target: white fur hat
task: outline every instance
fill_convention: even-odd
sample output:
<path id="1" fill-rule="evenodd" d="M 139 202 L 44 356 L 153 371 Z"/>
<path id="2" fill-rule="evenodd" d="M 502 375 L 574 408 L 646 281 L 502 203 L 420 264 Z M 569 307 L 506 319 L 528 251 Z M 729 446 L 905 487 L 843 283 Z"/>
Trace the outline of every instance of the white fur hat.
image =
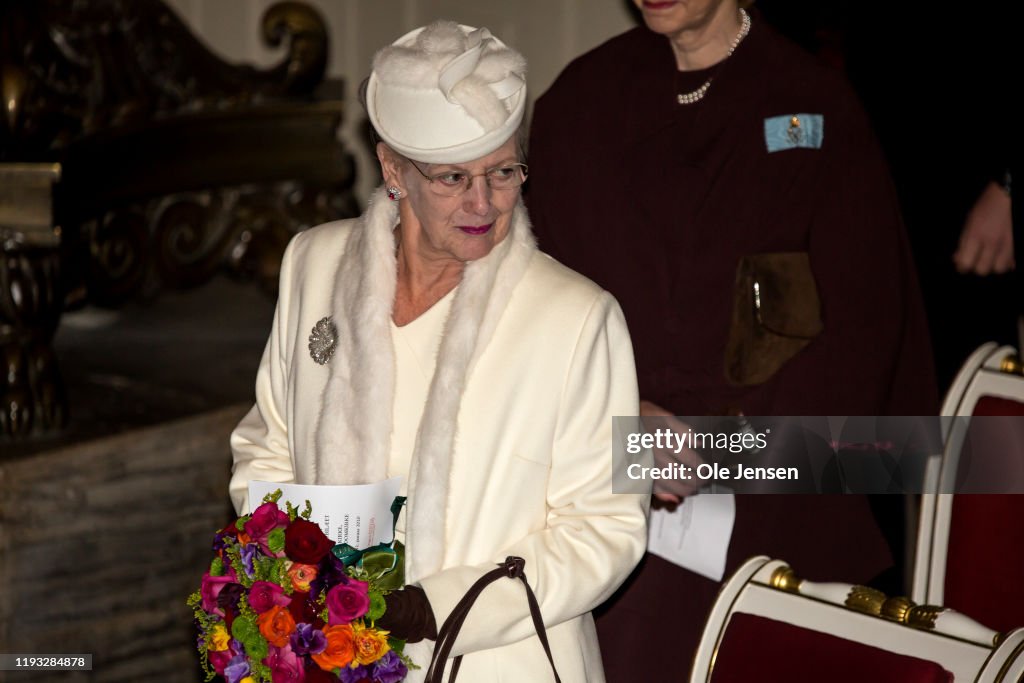
<path id="1" fill-rule="evenodd" d="M 375 56 L 365 95 L 369 118 L 380 137 L 396 151 L 412 159 L 428 163 L 461 163 L 482 157 L 496 150 L 514 134 L 523 117 L 526 102 L 525 59 L 492 35 L 485 27 L 477 29 L 447 21 L 438 21 L 403 36 Z"/>

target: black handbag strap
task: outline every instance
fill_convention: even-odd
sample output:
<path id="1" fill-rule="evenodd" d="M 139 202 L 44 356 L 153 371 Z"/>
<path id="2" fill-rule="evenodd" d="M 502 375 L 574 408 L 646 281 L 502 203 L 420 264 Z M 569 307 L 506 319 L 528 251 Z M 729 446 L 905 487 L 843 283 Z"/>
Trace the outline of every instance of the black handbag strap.
<path id="1" fill-rule="evenodd" d="M 484 575 L 474 583 L 452 611 L 439 630 L 432 658 L 425 679 L 425 683 L 442 683 L 446 663 L 462 625 L 477 598 L 486 586 L 503 577 L 521 580 L 524 585 L 532 619 L 536 632 L 551 666 L 556 683 L 560 683 L 560 679 L 556 670 L 537 600 L 524 574 L 525 559 L 509 555 L 502 564 Z M 462 655 L 454 659 L 448 683 L 453 683 L 461 664 Z"/>

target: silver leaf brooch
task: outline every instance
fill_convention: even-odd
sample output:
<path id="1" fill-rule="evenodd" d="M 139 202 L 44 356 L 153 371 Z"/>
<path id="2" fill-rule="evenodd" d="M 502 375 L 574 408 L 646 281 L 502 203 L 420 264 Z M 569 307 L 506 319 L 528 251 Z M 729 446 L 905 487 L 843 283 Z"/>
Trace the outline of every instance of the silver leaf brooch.
<path id="1" fill-rule="evenodd" d="M 337 329 L 331 317 L 324 317 L 315 324 L 310 334 L 308 347 L 312 358 L 317 364 L 324 365 L 331 359 L 337 344 Z"/>

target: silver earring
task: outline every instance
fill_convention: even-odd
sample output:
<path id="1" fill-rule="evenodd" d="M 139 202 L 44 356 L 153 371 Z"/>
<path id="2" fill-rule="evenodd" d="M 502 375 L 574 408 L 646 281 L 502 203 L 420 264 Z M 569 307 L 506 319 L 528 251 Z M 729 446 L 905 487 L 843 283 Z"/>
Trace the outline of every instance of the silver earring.
<path id="1" fill-rule="evenodd" d="M 386 189 L 388 198 L 393 201 L 397 201 L 402 197 L 402 193 L 401 189 L 396 186 L 388 186 Z"/>

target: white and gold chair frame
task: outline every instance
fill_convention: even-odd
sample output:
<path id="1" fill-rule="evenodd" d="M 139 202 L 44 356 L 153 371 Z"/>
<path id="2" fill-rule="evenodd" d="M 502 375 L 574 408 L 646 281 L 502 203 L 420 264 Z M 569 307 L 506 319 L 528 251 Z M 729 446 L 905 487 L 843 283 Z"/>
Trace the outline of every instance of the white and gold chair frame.
<path id="1" fill-rule="evenodd" d="M 955 682 L 970 681 L 977 683 L 1009 683 L 1024 680 L 1024 629 L 1017 629 L 1004 636 L 954 611 L 927 605 L 918 605 L 906 598 L 889 598 L 875 589 L 839 583 L 815 583 L 799 579 L 785 562 L 758 556 L 744 563 L 723 586 L 706 622 L 704 633 L 691 670 L 690 683 L 707 683 L 711 681 L 720 645 L 733 615 L 743 613 L 759 616 L 887 651 L 936 663 L 955 676 Z M 777 680 L 766 670 L 764 680 Z"/>
<path id="2" fill-rule="evenodd" d="M 943 604 L 947 555 L 954 494 L 938 492 L 953 490 L 969 425 L 969 420 L 980 398 L 988 396 L 1024 402 L 1024 378 L 1019 373 L 1019 360 L 1012 346 L 1000 346 L 991 342 L 981 346 L 968 357 L 947 393 L 940 412 L 942 416 L 960 419 L 943 420 L 943 449 L 941 455 L 930 458 L 927 465 L 921 499 L 910 597 L 915 601 L 932 604 Z"/>

